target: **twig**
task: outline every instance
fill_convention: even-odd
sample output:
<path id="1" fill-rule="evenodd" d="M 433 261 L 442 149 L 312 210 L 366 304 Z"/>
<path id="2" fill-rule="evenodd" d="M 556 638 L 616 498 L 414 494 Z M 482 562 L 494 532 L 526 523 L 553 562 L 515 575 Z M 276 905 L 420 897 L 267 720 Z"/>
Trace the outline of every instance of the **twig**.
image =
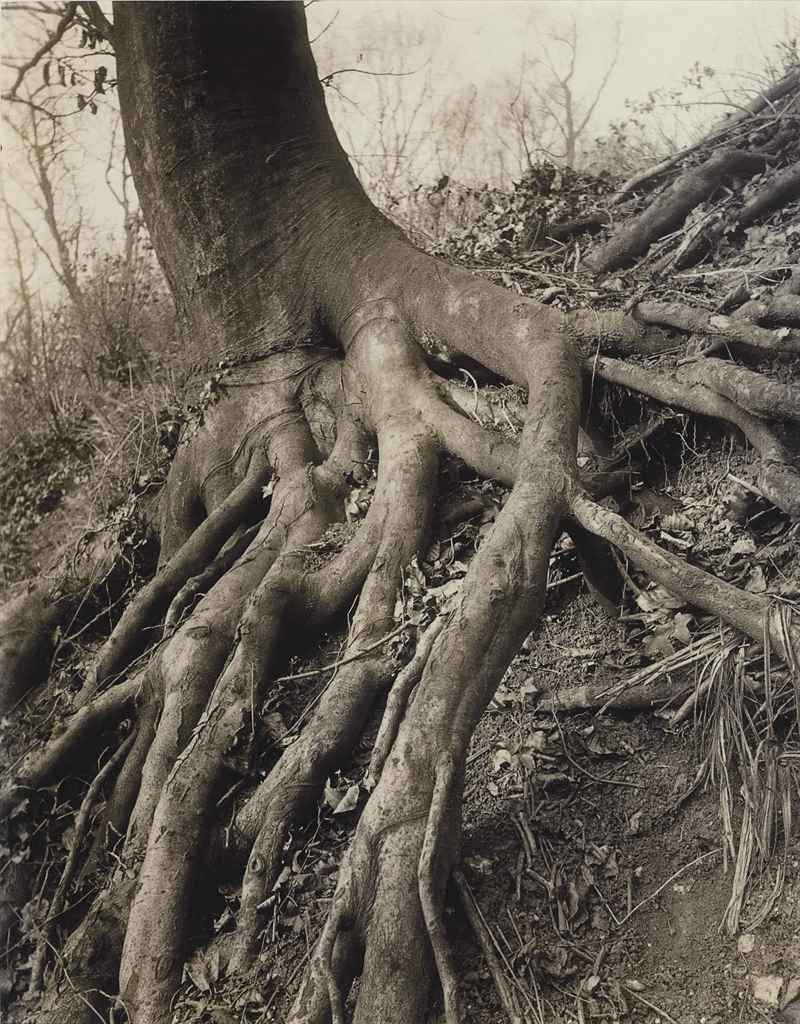
<path id="1" fill-rule="evenodd" d="M 479 942 L 504 1010 L 511 1024 L 523 1024 L 523 1020 L 517 1009 L 513 995 L 496 950 L 496 941 L 483 917 L 467 880 L 460 870 L 455 870 L 452 875 L 453 881 L 459 893 L 467 916 Z"/>
<path id="2" fill-rule="evenodd" d="M 553 709 L 552 714 L 560 736 L 565 757 L 573 767 L 585 776 L 598 783 L 609 784 L 635 789 L 641 788 L 640 784 L 612 778 L 597 776 L 583 767 L 573 758 L 568 749 L 562 728 L 556 712 Z"/>
<path id="3" fill-rule="evenodd" d="M 549 591 L 580 579 L 584 574 L 580 571 L 569 576 L 556 581 L 547 583 L 546 590 Z"/>
<path id="4" fill-rule="evenodd" d="M 665 1018 L 671 1024 L 680 1024 L 667 1011 L 650 1001 L 628 986 L 623 984 L 624 991 L 660 1016 Z"/>
<path id="5" fill-rule="evenodd" d="M 18 68 L 16 77 L 10 89 L 2 97 L 7 100 L 15 100 L 17 91 L 27 73 L 34 68 L 43 57 L 52 50 L 61 39 L 74 20 L 77 8 L 77 2 L 70 2 L 66 6 L 62 15 L 52 35 L 48 37 L 30 59 Z"/>
<path id="6" fill-rule="evenodd" d="M 652 893 L 641 901 L 619 920 L 617 927 L 621 927 L 637 912 L 644 906 L 655 898 L 673 881 L 688 870 L 710 857 L 720 853 L 721 848 L 717 848 L 699 856 L 673 873 L 669 878 Z"/>
<path id="7" fill-rule="evenodd" d="M 766 275 L 777 272 L 796 269 L 796 264 L 780 264 L 772 267 L 764 268 L 753 266 L 743 266 L 713 269 L 715 270 L 684 272 L 673 275 L 674 279 L 679 280 L 701 279 L 707 277 L 717 276 L 736 273 L 749 274 L 762 280 Z"/>
<path id="8" fill-rule="evenodd" d="M 336 670 L 345 665 L 360 659 L 372 651 L 378 648 L 401 633 L 407 628 L 405 622 L 392 631 L 373 643 L 362 648 L 356 653 L 333 663 L 314 669 L 278 677 L 273 682 L 282 682 L 313 677 L 327 672 Z"/>

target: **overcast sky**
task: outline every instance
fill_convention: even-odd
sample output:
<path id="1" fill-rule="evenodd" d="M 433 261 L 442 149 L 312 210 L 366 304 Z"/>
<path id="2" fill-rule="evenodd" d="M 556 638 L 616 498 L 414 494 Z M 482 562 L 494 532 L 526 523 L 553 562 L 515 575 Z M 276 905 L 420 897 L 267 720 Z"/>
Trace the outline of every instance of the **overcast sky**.
<path id="1" fill-rule="evenodd" d="M 595 125 L 602 126 L 624 114 L 625 99 L 641 99 L 652 89 L 676 87 L 696 61 L 720 72 L 758 72 L 778 41 L 800 31 L 800 3 L 775 0 L 622 0 L 618 2 L 595 0 L 546 2 L 495 0 L 449 0 L 445 2 L 407 2 L 403 0 L 337 2 L 333 0 L 317 0 L 307 8 L 311 39 L 339 14 L 318 45 L 326 43 L 343 57 L 356 49 L 370 21 L 389 11 L 400 12 L 404 20 L 435 40 L 439 88 L 446 91 L 468 83 L 484 84 L 518 68 L 521 57 L 535 47 L 538 35 L 574 15 L 581 30 L 580 77 L 585 81 L 595 81 L 606 67 L 613 45 L 613 27 L 619 20 L 621 31 L 618 63 L 595 114 Z M 364 64 L 375 63 L 365 54 Z"/>

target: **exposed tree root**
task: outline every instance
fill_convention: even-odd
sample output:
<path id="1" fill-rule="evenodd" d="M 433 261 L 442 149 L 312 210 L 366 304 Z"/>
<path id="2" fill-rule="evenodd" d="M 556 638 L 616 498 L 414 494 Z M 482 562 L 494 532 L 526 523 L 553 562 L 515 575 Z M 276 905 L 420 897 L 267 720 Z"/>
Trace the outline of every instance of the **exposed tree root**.
<path id="1" fill-rule="evenodd" d="M 508 1018 L 509 1024 L 524 1024 L 523 1019 L 518 1010 L 513 991 L 504 972 L 494 944 L 496 942 L 490 934 L 468 882 L 460 869 L 453 872 L 453 880 L 459 894 L 466 914 L 475 933 L 493 979 L 499 998 Z"/>
<path id="2" fill-rule="evenodd" d="M 125 836 L 139 792 L 143 768 L 153 742 L 161 711 L 160 704 L 153 699 L 139 710 L 133 744 L 120 770 L 104 811 L 101 827 L 97 829 L 94 850 L 89 862 L 93 865 L 97 863 L 108 845 Z"/>
<path id="3" fill-rule="evenodd" d="M 556 692 L 547 694 L 541 702 L 541 707 L 548 710 L 566 712 L 580 710 L 612 709 L 617 710 L 649 710 L 662 708 L 677 698 L 688 694 L 691 688 L 690 684 L 686 682 L 671 683 L 667 681 L 657 685 L 647 684 L 627 686 L 622 690 L 610 690 L 607 682 L 581 684 L 577 686 L 561 688 Z"/>
<path id="4" fill-rule="evenodd" d="M 78 866 L 78 859 L 90 822 L 91 815 L 97 798 L 105 782 L 113 773 L 128 753 L 134 738 L 132 733 L 118 748 L 97 774 L 88 789 L 76 818 L 70 851 L 59 882 L 48 909 L 48 918 L 44 925 L 38 942 L 31 973 L 28 992 L 30 996 L 37 994 L 41 989 L 47 958 L 52 947 L 56 920 L 63 911 L 67 896 Z"/>
<path id="5" fill-rule="evenodd" d="M 216 582 L 230 570 L 248 549 L 259 532 L 260 524 L 256 524 L 245 529 L 241 529 L 226 543 L 218 556 L 198 574 L 190 577 L 177 593 L 171 602 L 164 621 L 165 634 L 173 631 L 180 621 L 191 609 L 199 598 L 207 593 Z"/>
<path id="6" fill-rule="evenodd" d="M 760 325 L 777 326 L 784 325 L 794 327 L 800 327 L 800 296 L 792 293 L 774 295 L 767 300 L 750 300 L 746 302 L 736 310 L 735 317 L 748 320 Z"/>
<path id="7" fill-rule="evenodd" d="M 647 323 L 663 325 L 708 336 L 715 348 L 722 344 L 733 344 L 776 353 L 782 352 L 793 354 L 800 352 L 800 333 L 785 329 L 779 330 L 770 330 L 739 319 L 708 313 L 680 303 L 652 302 L 642 302 L 636 308 L 637 315 Z"/>
<path id="8" fill-rule="evenodd" d="M 765 155 L 742 150 L 719 150 L 702 164 L 685 172 L 654 202 L 647 207 L 642 214 L 622 226 L 608 241 L 593 252 L 587 263 L 596 274 L 604 274 L 630 263 L 646 251 L 650 243 L 680 226 L 689 212 L 714 192 L 725 179 L 734 176 L 750 177 L 765 166 Z"/>
<path id="9" fill-rule="evenodd" d="M 275 879 L 287 828 L 318 798 L 328 774 L 356 742 L 375 697 L 376 689 L 384 687 L 390 670 L 385 651 L 342 669 L 323 694 L 317 712 L 237 819 L 237 826 L 246 831 L 248 819 L 261 822 L 242 885 L 237 962 L 243 966 L 255 943 L 258 906 Z M 430 527 L 433 489 L 437 462 L 431 437 L 420 436 L 418 419 L 396 417 L 391 432 L 377 431 L 382 460 L 370 514 L 380 521 L 381 540 L 362 589 L 346 657 L 392 625 L 397 583 L 406 564 L 421 551 Z M 329 573 L 339 576 L 338 559 Z"/>
<path id="10" fill-rule="evenodd" d="M 119 842 L 115 876 L 68 941 L 45 1003 L 54 1024 L 70 1024 L 107 1009 L 119 991 L 131 1024 L 167 1024 L 195 925 L 207 911 L 195 897 L 202 875 L 244 873 L 229 970 L 248 971 L 261 940 L 263 903 L 281 868 L 291 827 L 310 814 L 331 771 L 343 765 L 398 667 L 385 640 L 396 634 L 395 603 L 405 567 L 428 548 L 441 455 L 453 454 L 481 475 L 510 485 L 512 491 L 470 564 L 457 596 L 423 636 L 390 693 L 368 774 L 369 796 L 341 869 L 331 911 L 291 1012 L 291 1024 L 341 1024 L 354 977 L 361 974 L 353 1015 L 356 1024 L 402 1024 L 424 1020 L 438 975 L 449 1024 L 459 1020 L 458 984 L 442 916 L 446 883 L 458 861 L 464 774 L 472 732 L 511 660 L 542 614 L 552 542 L 567 529 L 590 583 L 609 608 L 621 594 L 612 548 L 691 605 L 720 616 L 794 665 L 799 632 L 762 597 L 739 590 L 663 550 L 593 498 L 628 480 L 608 453 L 596 451 L 578 471 L 581 369 L 667 404 L 733 422 L 760 454 L 759 487 L 778 507 L 800 517 L 800 478 L 792 454 L 756 412 L 795 409 L 797 397 L 740 368 L 717 360 L 682 363 L 669 373 L 607 357 L 665 353 L 686 347 L 653 323 L 772 353 L 800 351 L 794 333 L 769 327 L 797 323 L 791 302 L 727 319 L 670 304 L 641 303 L 636 316 L 581 310 L 571 314 L 508 293 L 415 251 L 366 201 L 331 133 L 312 59 L 298 43 L 301 6 L 269 5 L 268 63 L 247 49 L 232 79 L 214 58 L 220 33 L 232 46 L 253 28 L 251 5 L 232 5 L 224 20 L 207 16 L 203 5 L 165 5 L 151 12 L 126 3 L 116 11 L 121 103 L 126 111 L 129 153 L 157 243 L 169 253 L 171 283 L 207 356 L 234 358 L 243 377 L 235 401 L 221 401 L 202 430 L 178 450 L 162 502 L 162 570 L 130 607 L 107 643 L 95 677 L 107 690 L 90 698 L 43 753 L 24 764 L 19 784 L 37 787 L 55 779 L 125 716 L 136 717 L 135 734 L 111 758 L 121 768 L 100 830 Z M 259 761 L 262 705 L 288 656 L 357 600 L 346 648 L 322 690 L 291 727 L 294 737 L 263 780 L 239 800 L 223 833 L 215 818 L 220 795 L 249 784 Z M 688 173 L 597 253 L 598 272 L 632 259 L 729 175 L 749 175 L 765 165 L 764 153 L 721 152 Z M 437 379 L 416 340 L 424 337 L 527 389 L 524 411 Z M 375 445 L 380 458 L 372 502 L 362 523 L 345 522 L 349 488 L 369 477 Z M 152 628 L 159 647 L 131 666 Z M 230 250 L 219 244 L 219 224 L 236 224 Z M 159 139 L 154 156 L 137 128 L 146 122 Z M 501 420 L 522 434 L 514 441 L 490 428 Z M 274 481 L 268 512 L 260 505 L 266 478 Z M 188 99 L 206 114 L 185 118 Z"/>
<path id="11" fill-rule="evenodd" d="M 97 1024 L 98 1019 L 107 1020 L 111 1009 L 117 1001 L 119 960 L 135 879 L 131 873 L 126 877 L 121 869 L 116 872 L 108 887 L 94 900 L 86 916 L 69 938 L 59 959 L 59 968 L 47 988 L 39 1016 L 47 1024 Z"/>
<path id="12" fill-rule="evenodd" d="M 741 227 L 745 228 L 753 224 L 775 210 L 800 197 L 800 162 L 796 162 L 777 174 L 768 185 L 756 193 L 743 207 L 738 216 L 738 222 Z"/>
<path id="13" fill-rule="evenodd" d="M 131 818 L 124 862 L 141 868 L 121 955 L 121 992 L 136 1024 L 163 1022 L 186 952 L 188 898 L 197 870 L 210 862 L 201 837 L 214 829 L 211 812 L 230 753 L 253 742 L 252 723 L 283 651 L 283 635 L 298 616 L 317 629 L 362 590 L 345 661 L 390 629 L 399 571 L 421 548 L 432 518 L 432 481 L 440 447 L 462 454 L 480 471 L 516 483 L 495 530 L 477 554 L 455 608 L 430 628 L 390 697 L 373 757 L 369 783 L 377 781 L 342 873 L 337 900 L 295 1007 L 292 1021 L 343 1020 L 343 999 L 363 957 L 363 976 L 354 1020 L 406 1021 L 427 1005 L 432 954 L 444 992 L 448 1020 L 459 1020 L 457 985 L 441 917 L 444 886 L 458 851 L 458 803 L 471 727 L 541 605 L 549 548 L 568 506 L 576 521 L 570 527 L 589 567 L 611 542 L 656 579 L 701 608 L 720 613 L 753 636 L 763 629 L 765 601 L 719 582 L 660 550 L 588 498 L 566 499 L 576 478 L 577 380 L 569 349 L 561 342 L 538 354 L 536 378 L 519 449 L 444 404 L 401 320 L 379 318 L 355 326 L 345 367 L 345 389 L 378 437 L 379 475 L 372 506 L 357 536 L 326 566 L 304 573 L 305 548 L 341 515 L 344 469 L 364 457 L 364 440 L 340 421 L 335 450 L 327 461 L 279 475 L 268 516 L 255 535 L 246 527 L 221 557 L 238 557 L 144 670 L 148 696 L 137 735 L 109 804 L 108 821 L 117 835 Z M 380 649 L 339 669 L 305 728 L 235 817 L 227 848 L 217 843 L 212 855 L 234 863 L 247 858 L 231 970 L 247 970 L 258 947 L 260 907 L 280 868 L 288 828 L 312 808 L 327 777 L 355 744 L 371 706 L 393 672 L 388 652 Z M 700 397 L 682 381 L 648 373 L 645 389 L 634 366 L 601 357 L 592 361 L 592 371 L 666 401 L 691 407 L 745 424 L 754 438 L 764 439 L 733 404 L 703 387 Z M 141 675 L 98 695 L 77 714 L 69 741 L 51 749 L 36 777 L 49 777 L 90 719 L 105 728 L 129 707 L 142 686 Z M 94 941 L 84 930 L 66 951 L 70 960 Z M 611 572 L 598 588 L 618 598 L 618 576 Z M 406 380 L 404 410 L 399 412 L 392 379 Z M 291 432 L 303 454 L 314 451 L 293 425 Z M 405 938 L 401 949 L 386 946 L 400 925 Z M 404 372 L 386 373 L 394 359 Z M 708 406 L 708 395 L 726 406 Z"/>
<path id="14" fill-rule="evenodd" d="M 767 604 L 670 557 L 588 498 L 569 496 L 579 475 L 575 463 L 579 390 L 573 356 L 563 339 L 539 352 L 523 436 L 518 449 L 445 405 L 401 319 L 377 317 L 355 324 L 344 369 L 345 406 L 363 409 L 364 426 L 354 431 L 341 418 L 334 453 L 315 466 L 313 445 L 295 423 L 282 440 L 293 439 L 299 458 L 285 455 L 267 518 L 255 535 L 245 526 L 226 553 L 227 567 L 192 614 L 162 646 L 143 673 L 148 692 L 137 735 L 109 804 L 108 820 L 118 834 L 132 816 L 123 860 L 140 873 L 128 923 L 119 923 L 122 996 L 136 1024 L 164 1021 L 185 959 L 191 882 L 210 859 L 201 837 L 213 832 L 212 809 L 230 756 L 253 743 L 253 721 L 285 646 L 283 638 L 295 620 L 317 629 L 362 590 L 345 661 L 390 629 L 399 572 L 424 543 L 432 516 L 433 479 L 440 448 L 463 454 L 479 471 L 514 483 L 511 496 L 474 560 L 455 608 L 432 626 L 390 698 L 373 758 L 369 781 L 377 780 L 342 872 L 334 908 L 293 1012 L 292 1021 L 343 1020 L 343 999 L 363 958 L 355 1021 L 405 1021 L 424 1012 L 433 978 L 428 958 L 432 955 L 444 992 L 448 1020 L 459 1020 L 457 985 L 440 909 L 458 847 L 458 809 L 464 761 L 473 725 L 541 606 L 550 547 L 561 523 L 569 525 L 589 567 L 611 542 L 656 579 L 699 607 L 719 613 L 752 635 L 762 632 Z M 279 869 L 288 829 L 313 807 L 326 778 L 355 744 L 373 702 L 394 671 L 388 651 L 377 649 L 339 669 L 305 728 L 235 817 L 226 848 L 218 843 L 211 855 L 233 863 L 247 859 L 231 970 L 247 970 L 257 948 L 261 905 Z M 380 456 L 378 481 L 369 514 L 354 538 L 331 562 L 305 572 L 306 549 L 342 514 L 345 470 L 364 458 L 364 429 L 376 431 Z M 647 371 L 644 388 L 637 367 L 601 357 L 591 361 L 592 372 L 680 405 L 723 416 L 774 451 L 741 409 L 707 389 Z M 94 698 L 75 716 L 107 728 L 137 698 L 142 674 Z M 65 951 L 71 963 L 92 960 L 91 923 Z M 39 768 L 39 778 L 58 768 L 57 750 Z M 599 589 L 612 592 L 619 579 L 612 571 Z M 402 408 L 391 380 L 406 381 Z M 103 898 L 118 908 L 121 889 Z M 774 630 L 771 637 L 780 655 L 782 638 Z"/>
<path id="15" fill-rule="evenodd" d="M 457 762 L 448 752 L 444 751 L 437 760 L 430 808 L 421 850 L 418 872 L 419 897 L 428 937 L 431 945 L 444 999 L 445 1016 L 447 1024 L 458 1024 L 462 1020 L 457 977 L 441 911 L 448 872 L 444 873 L 438 871 L 437 856 L 438 845 L 442 836 L 448 834 L 447 820 L 452 813 L 452 803 L 457 782 Z"/>
<path id="16" fill-rule="evenodd" d="M 124 670 L 141 651 L 146 642 L 147 630 L 166 613 L 172 600 L 189 579 L 203 571 L 235 529 L 253 513 L 263 499 L 262 491 L 270 475 L 270 469 L 263 460 L 254 459 L 245 478 L 190 536 L 179 549 L 129 604 L 99 655 L 93 684 L 89 689 L 87 697 Z"/>
<path id="17" fill-rule="evenodd" d="M 364 784 L 368 791 L 374 789 L 397 735 L 401 723 L 411 699 L 414 688 L 417 686 L 434 644 L 446 622 L 446 615 L 440 614 L 427 628 L 421 638 L 412 659 L 397 676 L 392 686 L 373 749 Z"/>
<path id="18" fill-rule="evenodd" d="M 612 204 L 616 205 L 643 185 L 648 184 L 672 168 L 684 158 L 704 147 L 709 147 L 736 132 L 741 126 L 785 96 L 796 90 L 800 81 L 800 71 L 793 69 L 772 86 L 757 95 L 747 104 L 732 114 L 728 114 L 719 126 L 715 128 L 698 142 L 683 149 L 655 165 L 632 176 L 618 189 L 612 200 Z"/>
<path id="19" fill-rule="evenodd" d="M 756 415 L 772 419 L 800 420 L 800 387 L 772 380 L 745 368 L 716 358 L 707 358 L 694 361 L 682 368 L 681 378 L 702 384 Z"/>
<path id="20" fill-rule="evenodd" d="M 140 694 L 142 680 L 138 677 L 133 677 L 106 693 L 100 694 L 90 703 L 80 709 L 70 718 L 64 731 L 40 750 L 31 753 L 22 764 L 10 792 L 6 793 L 0 801 L 0 814 L 4 815 L 23 790 L 43 787 L 60 778 L 95 749 L 103 732 L 115 726 L 132 711 Z"/>
<path id="21" fill-rule="evenodd" d="M 612 359 L 602 358 L 585 363 L 586 373 L 595 373 L 607 380 L 655 398 L 659 401 L 702 415 L 720 418 L 736 425 L 761 456 L 758 485 L 764 495 L 778 507 L 794 517 L 800 516 L 800 474 L 794 465 L 792 456 L 765 423 L 733 402 L 705 386 L 682 381 L 676 376 Z"/>

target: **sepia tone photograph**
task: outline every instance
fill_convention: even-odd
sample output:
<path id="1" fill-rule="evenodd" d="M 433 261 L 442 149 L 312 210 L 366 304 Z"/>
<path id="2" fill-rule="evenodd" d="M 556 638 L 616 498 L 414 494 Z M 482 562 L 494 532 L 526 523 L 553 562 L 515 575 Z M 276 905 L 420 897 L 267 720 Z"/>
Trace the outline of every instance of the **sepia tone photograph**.
<path id="1" fill-rule="evenodd" d="M 118 0 L 2 0 L 0 7 L 0 1024 L 800 1024 L 800 3 L 783 0 Z"/>

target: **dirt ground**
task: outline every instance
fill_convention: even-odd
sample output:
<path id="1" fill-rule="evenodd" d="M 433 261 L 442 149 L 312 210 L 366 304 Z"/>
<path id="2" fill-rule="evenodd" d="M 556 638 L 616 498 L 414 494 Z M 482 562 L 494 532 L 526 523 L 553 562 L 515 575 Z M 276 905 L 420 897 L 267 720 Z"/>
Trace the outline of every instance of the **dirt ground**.
<path id="1" fill-rule="evenodd" d="M 623 618 L 610 617 L 594 600 L 580 576 L 569 544 L 564 538 L 553 555 L 545 617 L 519 653 L 475 733 L 468 764 L 463 821 L 463 871 L 524 1024 L 615 1021 L 637 1024 L 797 1024 L 800 987 L 800 835 L 778 840 L 766 870 L 750 880 L 740 926 L 733 934 L 722 925 L 734 885 L 734 865 L 725 857 L 719 785 L 712 779 L 692 788 L 708 748 L 707 717 L 691 715 L 676 727 L 664 708 L 552 711 L 548 702 L 579 687 L 610 692 L 671 650 L 688 650 L 698 638 L 713 636 L 715 626 L 647 589 L 627 601 Z M 223 1024 L 282 1021 L 333 894 L 339 865 L 366 794 L 355 785 L 363 778 L 380 712 L 377 708 L 371 728 L 347 769 L 331 778 L 314 824 L 296 833 L 286 851 L 286 867 L 265 910 L 264 953 L 251 979 L 234 986 L 226 980 L 226 940 L 238 906 L 235 890 L 211 878 L 203 895 L 214 911 L 213 934 L 205 926 L 175 1005 L 175 1021 Z M 684 453 L 668 467 L 662 456 L 650 460 L 625 512 L 653 535 L 690 544 L 692 560 L 741 583 L 793 595 L 800 580 L 797 529 L 778 513 L 758 506 L 736 521 L 726 489 L 729 473 L 746 475 L 746 460 L 725 434 L 679 439 L 665 441 Z M 84 784 L 76 778 L 19 812 L 4 863 L 55 879 L 70 836 L 71 812 Z M 509 1019 L 458 892 L 448 898 L 448 922 L 457 957 L 468 1024 L 501 1024 Z M 12 758 L 47 735 L 54 719 L 68 705 L 81 665 L 66 663 L 54 695 L 39 697 L 16 728 L 4 722 L 2 744 Z M 326 677 L 277 687 L 261 713 L 273 745 L 256 774 L 265 772 Z M 33 927 L 0 961 L 5 1021 L 38 1021 L 37 1006 L 23 999 L 32 946 Z M 670 681 L 678 691 L 691 691 L 708 663 L 708 656 L 653 684 L 656 697 Z M 448 549 L 466 561 L 483 525 L 473 525 L 434 547 L 442 562 Z M 311 663 L 299 655 L 288 670 L 335 662 L 344 635 L 333 633 Z M 779 869 L 785 874 L 780 894 L 758 927 L 748 925 L 773 889 Z M 234 788 L 220 800 L 220 814 L 229 814 L 246 790 Z M 436 589 L 439 571 L 425 564 L 420 579 Z M 736 797 L 732 818 L 737 840 L 743 801 Z M 37 908 L 28 904 L 17 909 L 30 928 Z M 87 893 L 103 879 L 90 874 L 82 883 Z M 47 800 L 54 805 L 43 832 L 40 823 Z M 421 585 L 415 599 L 427 600 Z"/>
<path id="2" fill-rule="evenodd" d="M 553 559 L 553 580 L 543 621 L 516 658 L 475 734 L 469 759 L 464 809 L 463 873 L 491 934 L 505 979 L 511 978 L 521 1021 L 554 1024 L 618 1021 L 639 1024 L 796 1024 L 800 986 L 800 836 L 778 844 L 766 870 L 750 879 L 739 928 L 733 935 L 722 924 L 734 885 L 734 864 L 723 853 L 719 787 L 713 780 L 691 789 L 708 748 L 702 717 L 674 726 L 662 709 L 553 712 L 546 697 L 583 684 L 611 688 L 651 661 L 660 623 L 630 615 L 622 621 L 603 613 L 580 578 L 561 585 L 576 569 L 568 544 Z M 296 838 L 270 908 L 264 956 L 250 987 L 232 992 L 224 980 L 224 922 L 220 929 L 219 954 L 200 958 L 179 1004 L 180 1021 L 281 1021 L 333 891 L 338 865 L 365 794 L 350 812 L 341 801 L 363 774 L 370 751 L 366 739 L 349 769 L 332 780 L 316 824 Z M 755 554 L 743 560 L 730 555 L 749 536 L 756 548 L 785 544 L 795 533 L 784 519 L 758 510 L 748 523 L 731 523 L 718 483 L 742 463 L 725 438 L 716 438 L 697 459 L 687 458 L 644 497 L 632 514 L 658 521 L 680 509 L 692 512 L 697 561 L 710 558 L 724 575 L 749 577 L 762 564 L 770 584 L 789 592 L 799 576 L 796 543 L 777 567 Z M 465 1019 L 470 1024 L 500 1024 L 509 1020 L 458 893 L 453 889 L 448 902 L 448 919 L 464 989 Z M 752 930 L 747 926 L 772 890 L 781 864 L 785 873 L 782 888 L 765 920 Z M 691 691 L 707 662 L 700 660 L 672 682 Z M 274 706 L 287 721 L 296 696 Z M 736 830 L 741 822 L 741 799 L 732 811 Z M 336 657 L 333 637 L 326 655 Z"/>

